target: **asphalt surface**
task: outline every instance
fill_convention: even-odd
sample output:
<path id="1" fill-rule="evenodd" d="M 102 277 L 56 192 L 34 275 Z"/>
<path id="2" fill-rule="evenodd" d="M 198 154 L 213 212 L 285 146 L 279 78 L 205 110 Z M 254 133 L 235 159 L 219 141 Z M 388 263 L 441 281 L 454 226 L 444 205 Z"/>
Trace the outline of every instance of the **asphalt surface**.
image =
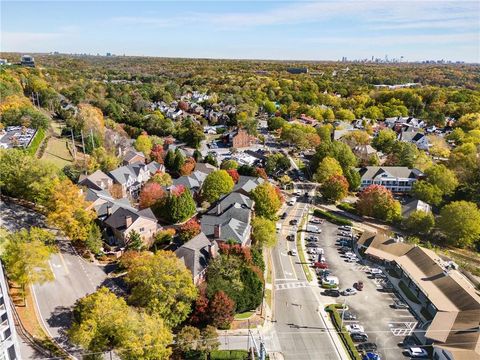
<path id="1" fill-rule="evenodd" d="M 303 268 L 298 255 L 294 256 L 290 255 L 290 250 L 296 247 L 296 241 L 286 241 L 286 236 L 295 232 L 296 228 L 288 224 L 294 218 L 300 222 L 302 215 L 306 210 L 307 203 L 298 202 L 287 209 L 288 217 L 282 221 L 282 226 L 277 245 L 272 252 L 272 258 L 275 274 L 274 305 L 274 326 L 273 335 L 277 340 L 272 344 L 279 344 L 279 349 L 267 349 L 271 351 L 281 351 L 286 359 L 296 359 L 300 360 L 307 359 L 339 359 L 335 346 L 319 311 L 322 305 L 320 301 L 320 289 L 315 286 L 311 286 L 306 279 Z"/>
<path id="2" fill-rule="evenodd" d="M 38 309 L 42 325 L 53 339 L 63 347 L 71 351 L 76 350 L 67 342 L 66 331 L 70 325 L 72 317 L 72 308 L 76 301 L 88 294 L 95 292 L 98 287 L 104 285 L 111 286 L 104 268 L 88 262 L 78 256 L 69 242 L 57 236 L 59 252 L 51 255 L 49 263 L 54 275 L 54 280 L 43 284 L 36 284 L 32 286 L 32 293 Z M 15 231 L 33 226 L 45 226 L 43 216 L 33 211 L 14 204 L 0 203 L 0 225 L 11 231 Z M 34 358 L 26 346 L 24 358 Z"/>
<path id="3" fill-rule="evenodd" d="M 334 276 L 339 278 L 339 289 L 342 290 L 348 287 L 352 287 L 354 283 L 360 280 L 365 284 L 363 290 L 354 295 L 343 297 L 333 298 L 322 295 L 323 298 L 328 298 L 339 303 L 346 303 L 350 310 L 357 315 L 357 321 L 345 321 L 345 325 L 356 323 L 364 327 L 366 332 L 369 337 L 368 341 L 377 343 L 378 352 L 383 360 L 409 359 L 402 354 L 402 350 L 398 345 L 407 336 L 411 334 L 417 323 L 415 318 L 408 309 L 395 309 L 391 307 L 396 296 L 382 291 L 382 279 L 372 279 L 367 272 L 369 266 L 358 263 L 348 263 L 340 253 L 335 243 L 338 236 L 338 226 L 325 222 L 322 226 L 322 233 L 320 237 L 320 246 L 324 249 L 329 268 Z"/>

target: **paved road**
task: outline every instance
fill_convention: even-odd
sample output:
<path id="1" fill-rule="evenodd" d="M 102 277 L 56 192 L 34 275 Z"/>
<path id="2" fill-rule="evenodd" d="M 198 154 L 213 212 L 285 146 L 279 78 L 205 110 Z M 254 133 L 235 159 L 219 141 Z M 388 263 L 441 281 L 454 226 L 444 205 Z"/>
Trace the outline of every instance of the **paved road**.
<path id="1" fill-rule="evenodd" d="M 60 252 L 52 255 L 49 261 L 51 267 L 55 278 L 52 282 L 45 283 L 41 285 L 37 284 L 33 286 L 35 299 L 44 325 L 51 336 L 59 343 L 66 348 L 70 348 L 66 340 L 65 331 L 69 327 L 71 320 L 71 310 L 76 301 L 88 294 L 95 292 L 97 288 L 106 280 L 106 274 L 102 268 L 81 259 L 67 241 L 59 241 Z"/>
<path id="2" fill-rule="evenodd" d="M 98 286 L 105 284 L 111 286 L 106 274 L 104 268 L 87 262 L 78 256 L 68 241 L 57 238 L 59 248 L 59 252 L 51 256 L 49 263 L 54 275 L 54 280 L 45 284 L 32 286 L 34 298 L 41 317 L 41 321 L 51 337 L 68 349 L 72 348 L 66 341 L 65 331 L 69 327 L 71 319 L 71 309 L 77 300 L 88 294 L 95 292 Z M 0 225 L 12 231 L 16 231 L 33 226 L 44 226 L 44 217 L 33 211 L 14 204 L 0 203 Z M 28 355 L 24 358 L 32 358 Z"/>
<path id="3" fill-rule="evenodd" d="M 285 237 L 296 229 L 288 224 L 294 218 L 299 220 L 306 209 L 306 203 L 298 202 L 288 210 L 289 216 L 284 220 L 278 243 L 272 253 L 272 257 L 275 274 L 274 316 L 275 324 L 272 336 L 277 338 L 280 349 L 268 349 L 282 352 L 286 359 L 306 360 L 311 359 L 339 359 L 338 354 L 319 310 L 322 305 L 320 301 L 320 289 L 316 286 L 311 286 L 307 281 L 299 257 L 289 255 L 289 251 L 296 246 L 295 241 L 287 241 Z"/>

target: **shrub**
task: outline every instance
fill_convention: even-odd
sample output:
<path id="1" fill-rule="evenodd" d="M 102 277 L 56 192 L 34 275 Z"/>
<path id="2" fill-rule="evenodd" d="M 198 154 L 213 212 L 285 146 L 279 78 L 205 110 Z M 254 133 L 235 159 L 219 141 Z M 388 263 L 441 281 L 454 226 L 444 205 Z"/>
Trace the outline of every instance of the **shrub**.
<path id="1" fill-rule="evenodd" d="M 353 224 L 351 221 L 347 219 L 337 215 L 335 215 L 329 212 L 318 209 L 314 209 L 314 214 L 315 216 L 324 218 L 333 223 L 339 225 L 343 225 L 352 226 Z"/>

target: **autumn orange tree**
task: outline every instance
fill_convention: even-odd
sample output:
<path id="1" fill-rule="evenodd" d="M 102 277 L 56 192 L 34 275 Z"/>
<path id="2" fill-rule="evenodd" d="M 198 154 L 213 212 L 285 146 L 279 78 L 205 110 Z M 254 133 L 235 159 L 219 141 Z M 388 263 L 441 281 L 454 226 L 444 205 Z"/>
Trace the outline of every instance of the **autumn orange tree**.
<path id="1" fill-rule="evenodd" d="M 91 224 L 95 217 L 93 210 L 87 210 L 88 204 L 85 200 L 83 195 L 78 187 L 76 186 L 68 179 L 59 180 L 57 179 L 53 188 L 53 192 L 50 200 L 47 204 L 48 213 L 47 218 L 48 223 L 60 229 L 69 239 L 85 241 L 91 228 Z"/>
<path id="2" fill-rule="evenodd" d="M 197 235 L 201 232 L 201 227 L 198 221 L 194 218 L 193 218 L 189 220 L 184 224 L 179 227 L 179 235 L 178 233 L 179 238 L 182 242 L 186 242 L 188 241 Z"/>
<path id="3" fill-rule="evenodd" d="M 359 214 L 372 217 L 383 220 L 390 221 L 398 221 L 401 217 L 401 206 L 399 201 L 395 200 L 390 190 L 380 185 L 370 185 L 359 194 L 359 199 L 356 203 L 356 208 Z"/>
<path id="4" fill-rule="evenodd" d="M 212 320 L 212 324 L 216 327 L 222 329 L 228 329 L 230 326 L 230 324 L 233 320 L 235 312 L 235 302 L 226 294 L 222 291 L 218 291 L 213 297 L 210 303 L 209 309 Z"/>

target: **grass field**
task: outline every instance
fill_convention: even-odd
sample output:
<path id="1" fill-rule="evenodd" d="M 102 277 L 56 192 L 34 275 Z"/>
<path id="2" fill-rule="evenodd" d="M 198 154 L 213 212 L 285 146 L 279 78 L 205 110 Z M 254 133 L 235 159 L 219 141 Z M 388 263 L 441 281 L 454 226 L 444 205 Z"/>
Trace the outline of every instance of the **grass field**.
<path id="1" fill-rule="evenodd" d="M 42 159 L 48 160 L 56 165 L 60 168 L 62 168 L 67 165 L 73 163 L 73 158 L 70 153 L 67 147 L 67 139 L 61 138 L 51 137 L 48 142 L 47 147 L 42 157 Z"/>
<path id="2" fill-rule="evenodd" d="M 244 320 L 249 318 L 255 313 L 252 311 L 247 311 L 247 312 L 236 314 L 234 318 L 236 319 L 234 320 Z"/>

